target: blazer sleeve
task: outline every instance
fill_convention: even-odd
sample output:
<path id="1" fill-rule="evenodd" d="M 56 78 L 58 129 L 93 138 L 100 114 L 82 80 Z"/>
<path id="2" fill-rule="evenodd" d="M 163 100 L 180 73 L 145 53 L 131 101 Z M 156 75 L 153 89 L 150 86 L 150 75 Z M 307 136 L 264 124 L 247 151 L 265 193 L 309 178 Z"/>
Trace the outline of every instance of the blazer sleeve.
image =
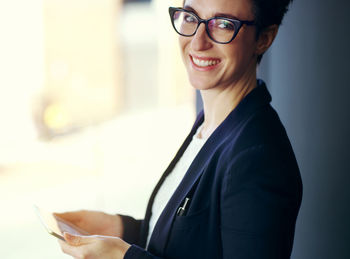
<path id="1" fill-rule="evenodd" d="M 301 197 L 300 174 L 293 155 L 287 150 L 275 150 L 262 146 L 257 146 L 242 151 L 232 160 L 226 163 L 223 181 L 220 197 L 220 217 L 221 223 L 220 230 L 222 241 L 223 259 L 289 259 L 291 253 L 296 219 L 300 205 Z"/>
<path id="2" fill-rule="evenodd" d="M 134 245 L 131 245 L 124 256 L 124 259 L 166 259 L 162 257 L 158 257 L 150 253 L 144 249 L 138 246 L 133 244 Z"/>
<path id="3" fill-rule="evenodd" d="M 137 220 L 132 217 L 125 215 L 117 214 L 120 216 L 121 216 L 123 227 L 123 240 L 131 244 L 139 244 L 140 234 L 142 220 Z"/>
<path id="4" fill-rule="evenodd" d="M 124 259 L 166 259 L 159 257 L 155 256 L 139 246 L 140 230 L 141 230 L 142 222 L 144 220 L 137 220 L 132 217 L 124 215 L 118 215 L 121 216 L 123 224 L 124 229 L 123 240 L 130 244 L 132 244 L 124 256 Z"/>

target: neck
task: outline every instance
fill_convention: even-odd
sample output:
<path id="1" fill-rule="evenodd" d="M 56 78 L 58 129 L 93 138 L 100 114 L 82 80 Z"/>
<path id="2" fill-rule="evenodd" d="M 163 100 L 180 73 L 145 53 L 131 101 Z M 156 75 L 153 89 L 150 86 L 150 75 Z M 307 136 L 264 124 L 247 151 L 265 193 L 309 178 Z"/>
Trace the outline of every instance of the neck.
<path id="1" fill-rule="evenodd" d="M 237 106 L 246 95 L 256 87 L 256 72 L 255 70 L 251 75 L 236 83 L 232 85 L 220 89 L 218 87 L 206 90 L 201 90 L 201 94 L 203 102 L 204 115 L 205 115 L 202 129 L 200 133 L 200 138 L 208 138 L 213 132 Z"/>

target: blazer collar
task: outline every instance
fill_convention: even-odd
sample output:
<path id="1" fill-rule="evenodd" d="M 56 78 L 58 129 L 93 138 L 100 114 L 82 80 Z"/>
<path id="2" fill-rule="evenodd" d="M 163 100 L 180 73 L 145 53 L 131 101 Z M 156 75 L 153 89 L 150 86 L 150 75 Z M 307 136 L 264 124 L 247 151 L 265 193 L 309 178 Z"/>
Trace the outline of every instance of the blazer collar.
<path id="1" fill-rule="evenodd" d="M 170 199 L 158 220 L 152 234 L 148 249 L 151 252 L 163 256 L 172 224 L 178 208 L 180 207 L 187 194 L 189 193 L 202 174 L 205 167 L 218 146 L 234 129 L 243 119 L 248 117 L 260 107 L 269 104 L 271 101 L 271 97 L 267 89 L 265 83 L 261 80 L 257 80 L 257 87 L 252 90 L 226 118 L 211 135 L 195 158 L 181 182 Z M 193 136 L 198 128 L 204 120 L 204 114 L 202 110 L 198 115 L 193 127 L 190 133 L 173 160 L 163 175 L 156 187 L 151 197 L 149 205 L 147 209 L 149 213 L 146 213 L 146 223 L 148 223 L 154 198 L 158 190 L 168 174 L 171 172 L 177 162 L 181 157 L 183 153 L 191 141 Z"/>

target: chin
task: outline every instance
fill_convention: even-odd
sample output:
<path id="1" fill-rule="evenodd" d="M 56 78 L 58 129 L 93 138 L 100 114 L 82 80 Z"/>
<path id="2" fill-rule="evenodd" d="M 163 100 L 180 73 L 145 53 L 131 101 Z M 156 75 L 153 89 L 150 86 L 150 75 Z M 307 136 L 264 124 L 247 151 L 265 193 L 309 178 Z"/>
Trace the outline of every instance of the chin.
<path id="1" fill-rule="evenodd" d="M 203 72 L 197 71 L 190 67 L 187 70 L 188 78 L 190 83 L 195 89 L 200 90 L 206 90 L 214 88 L 217 86 L 220 80 L 219 79 L 221 74 L 220 72 L 222 71 L 215 71 L 215 73 L 211 72 Z"/>
<path id="2" fill-rule="evenodd" d="M 208 90 L 214 88 L 215 88 L 215 84 L 208 82 L 208 80 L 198 79 L 192 79 L 190 78 L 189 80 L 191 85 L 193 85 L 191 86 L 197 90 Z"/>

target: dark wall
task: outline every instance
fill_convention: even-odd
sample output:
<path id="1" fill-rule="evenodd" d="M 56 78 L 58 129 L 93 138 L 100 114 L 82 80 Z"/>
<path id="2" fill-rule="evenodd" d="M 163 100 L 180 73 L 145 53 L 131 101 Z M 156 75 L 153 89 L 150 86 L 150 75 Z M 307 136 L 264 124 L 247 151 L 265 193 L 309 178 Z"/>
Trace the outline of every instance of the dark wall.
<path id="1" fill-rule="evenodd" d="M 350 55 L 350 24 L 349 19 L 350 1 L 318 0 L 296 0 L 282 25 L 277 39 L 263 64 L 261 75 L 268 83 L 273 99 L 273 105 L 278 112 L 285 126 L 292 142 L 301 171 L 304 185 L 304 194 L 303 201 L 297 224 L 294 249 L 292 258 L 299 259 L 350 259 L 350 143 L 349 139 L 350 129 L 350 88 L 349 79 L 350 71 L 349 67 Z"/>

